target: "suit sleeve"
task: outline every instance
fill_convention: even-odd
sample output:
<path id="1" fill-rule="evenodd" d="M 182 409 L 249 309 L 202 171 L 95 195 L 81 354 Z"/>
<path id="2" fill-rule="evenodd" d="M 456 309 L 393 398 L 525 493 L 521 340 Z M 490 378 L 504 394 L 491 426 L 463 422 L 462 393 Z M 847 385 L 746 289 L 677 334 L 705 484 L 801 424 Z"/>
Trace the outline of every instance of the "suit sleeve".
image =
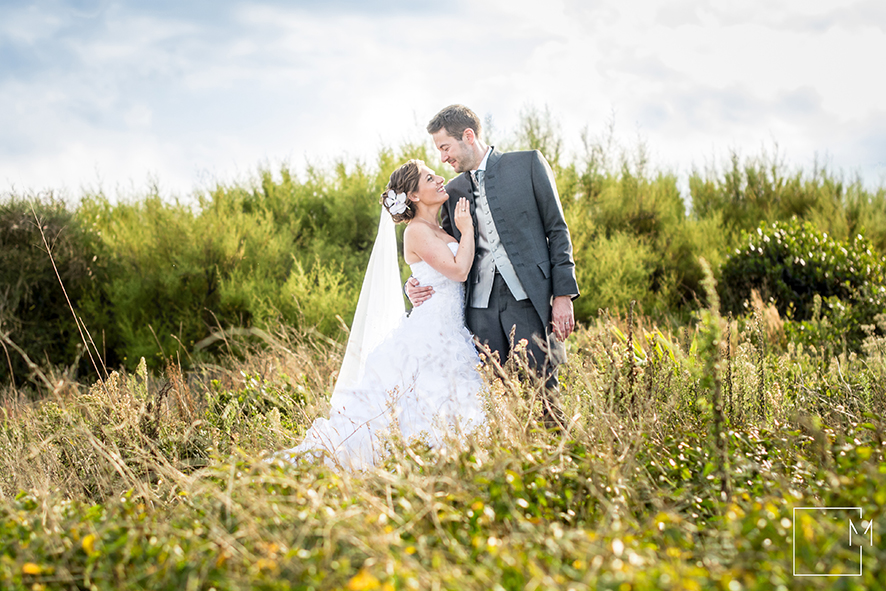
<path id="1" fill-rule="evenodd" d="M 554 297 L 566 295 L 578 296 L 580 292 L 577 284 L 571 239 L 565 220 L 552 170 L 540 152 L 536 150 L 532 152 L 532 181 L 536 202 L 542 221 L 547 239 L 551 265 L 552 293 Z"/>
<path id="2" fill-rule="evenodd" d="M 452 213 L 458 201 L 459 197 L 463 195 L 463 190 L 458 188 L 461 176 L 457 176 L 446 185 L 446 190 L 450 195 L 449 199 L 443 205 L 441 209 L 441 228 L 459 241 L 461 237 L 461 233 L 455 225 L 453 221 Z"/>

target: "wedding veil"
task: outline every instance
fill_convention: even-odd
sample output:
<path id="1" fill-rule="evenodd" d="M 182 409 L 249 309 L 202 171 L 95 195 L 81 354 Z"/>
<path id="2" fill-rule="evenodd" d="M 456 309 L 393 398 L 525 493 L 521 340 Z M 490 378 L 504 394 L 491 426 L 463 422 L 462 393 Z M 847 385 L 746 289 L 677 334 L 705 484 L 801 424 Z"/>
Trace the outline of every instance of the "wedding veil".
<path id="1" fill-rule="evenodd" d="M 382 207 L 377 234 L 363 282 L 343 361 L 333 393 L 340 390 L 354 387 L 362 379 L 368 354 L 378 346 L 397 325 L 405 312 L 398 260 L 394 223 L 389 213 Z"/>

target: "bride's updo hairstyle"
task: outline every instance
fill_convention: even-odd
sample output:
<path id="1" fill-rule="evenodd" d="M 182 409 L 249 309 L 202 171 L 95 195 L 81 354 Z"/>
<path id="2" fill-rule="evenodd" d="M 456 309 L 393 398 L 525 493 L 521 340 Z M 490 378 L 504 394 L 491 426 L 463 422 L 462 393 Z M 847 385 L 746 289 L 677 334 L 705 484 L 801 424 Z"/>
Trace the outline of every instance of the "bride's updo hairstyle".
<path id="1" fill-rule="evenodd" d="M 395 223 L 405 222 L 410 220 L 414 217 L 416 212 L 414 203 L 407 197 L 411 193 L 418 190 L 420 172 L 418 167 L 424 162 L 416 159 L 412 159 L 403 164 L 391 174 L 389 182 L 382 194 L 380 201 L 390 214 Z"/>

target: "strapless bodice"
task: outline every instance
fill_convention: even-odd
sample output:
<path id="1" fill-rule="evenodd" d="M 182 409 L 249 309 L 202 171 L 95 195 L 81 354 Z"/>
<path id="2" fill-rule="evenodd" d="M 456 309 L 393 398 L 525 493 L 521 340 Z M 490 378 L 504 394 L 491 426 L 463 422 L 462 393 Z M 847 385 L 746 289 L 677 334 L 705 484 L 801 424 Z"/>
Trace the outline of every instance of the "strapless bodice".
<path id="1" fill-rule="evenodd" d="M 451 280 L 425 262 L 420 261 L 409 265 L 413 275 L 423 286 L 430 286 L 434 288 L 434 295 L 421 305 L 413 309 L 411 314 L 422 313 L 442 314 L 450 321 L 463 324 L 464 320 L 464 287 L 463 283 Z M 446 244 L 454 255 L 458 253 L 458 242 L 450 242 Z"/>

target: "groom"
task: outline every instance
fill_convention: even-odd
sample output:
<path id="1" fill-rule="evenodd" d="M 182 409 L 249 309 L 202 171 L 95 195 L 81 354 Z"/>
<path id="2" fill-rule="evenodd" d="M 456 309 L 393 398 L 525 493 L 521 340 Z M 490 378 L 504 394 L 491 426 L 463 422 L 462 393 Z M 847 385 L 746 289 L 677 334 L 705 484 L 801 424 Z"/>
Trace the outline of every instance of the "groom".
<path id="1" fill-rule="evenodd" d="M 557 365 L 565 359 L 564 341 L 574 329 L 573 299 L 579 294 L 575 273 L 571 242 L 551 169 L 539 151 L 527 151 L 503 153 L 482 142 L 480 121 L 474 112 L 462 105 L 452 105 L 440 111 L 427 126 L 444 163 L 449 163 L 459 175 L 445 186 L 450 198 L 442 209 L 442 228 L 459 240 L 461 234 L 452 222 L 454 208 L 461 196 L 468 199 L 474 220 L 476 252 L 470 275 L 466 283 L 465 322 L 478 341 L 497 351 L 503 364 L 511 352 L 510 332 L 514 330 L 514 343 L 526 338 L 530 360 L 546 383 L 544 422 L 551 428 L 564 420 L 552 392 L 558 390 Z M 414 278 L 409 280 L 406 291 L 413 305 L 419 305 L 433 294 L 432 288 L 419 286 Z"/>

